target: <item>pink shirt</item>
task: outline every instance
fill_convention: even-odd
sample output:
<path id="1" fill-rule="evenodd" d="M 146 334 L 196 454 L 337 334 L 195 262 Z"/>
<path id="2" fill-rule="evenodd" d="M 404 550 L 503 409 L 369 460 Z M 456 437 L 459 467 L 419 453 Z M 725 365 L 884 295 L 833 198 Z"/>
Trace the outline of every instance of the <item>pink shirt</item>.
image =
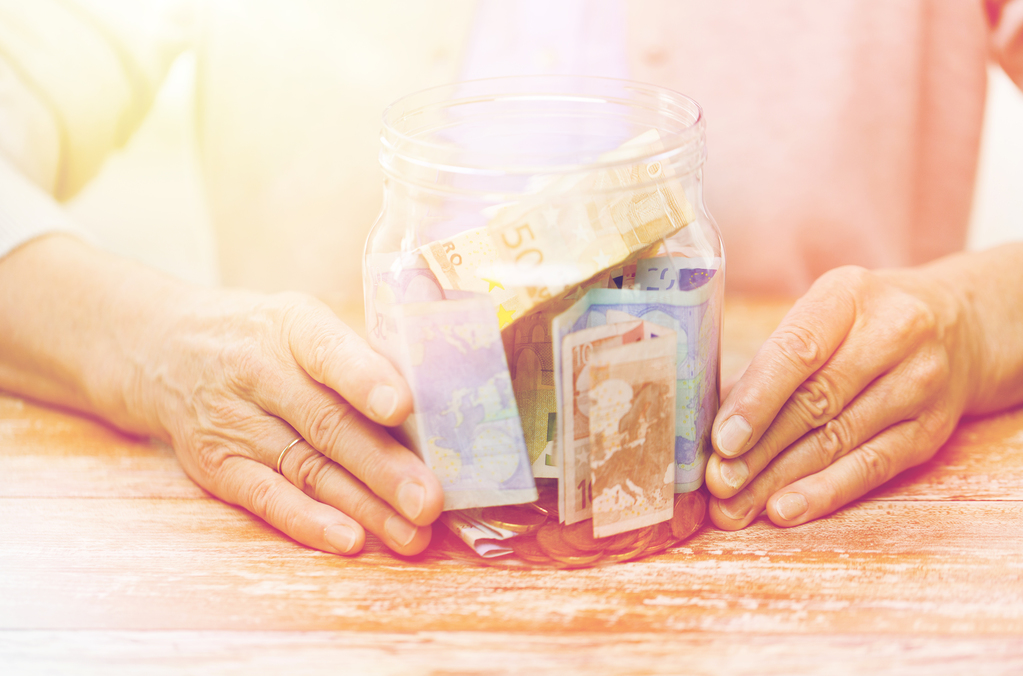
<path id="1" fill-rule="evenodd" d="M 657 0 L 548 3 L 532 0 L 516 3 L 485 0 L 480 3 L 464 74 L 472 76 L 552 72 L 628 77 L 669 87 L 694 97 L 707 113 L 709 159 L 705 167 L 706 203 L 720 225 L 725 242 L 729 290 L 801 294 L 819 274 L 839 265 L 855 264 L 873 268 L 917 264 L 964 247 L 979 148 L 989 51 L 999 58 L 1017 83 L 1023 82 L 1023 4 L 952 0 L 716 2 L 701 0 Z"/>

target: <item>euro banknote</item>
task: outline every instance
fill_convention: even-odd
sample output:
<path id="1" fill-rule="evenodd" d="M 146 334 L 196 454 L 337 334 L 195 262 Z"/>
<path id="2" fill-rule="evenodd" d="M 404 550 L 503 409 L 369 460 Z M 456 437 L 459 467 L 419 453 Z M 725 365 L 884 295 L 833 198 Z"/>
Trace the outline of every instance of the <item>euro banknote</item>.
<path id="1" fill-rule="evenodd" d="M 592 508 L 594 538 L 602 538 L 672 519 L 673 514 L 675 466 L 674 457 L 676 368 L 676 334 L 657 326 L 660 335 L 644 340 L 595 350 L 589 363 L 589 458 L 593 489 Z"/>
<path id="2" fill-rule="evenodd" d="M 664 180 L 665 167 L 657 161 L 619 165 L 547 179 L 517 202 L 490 207 L 486 224 L 421 247 L 419 251 L 444 289 L 484 293 L 494 305 L 501 329 L 522 319 L 535 308 L 564 294 L 602 271 L 617 266 L 693 222 L 696 213 L 678 182 Z M 631 142 L 604 157 L 626 157 Z M 648 145 L 659 137 L 646 133 L 633 142 Z"/>
<path id="3" fill-rule="evenodd" d="M 696 275 L 703 280 L 700 286 L 680 291 L 677 286 L 669 290 L 629 289 L 593 289 L 552 322 L 552 338 L 555 363 L 561 365 L 563 358 L 563 346 L 566 336 L 584 329 L 639 318 L 676 332 L 676 400 L 674 452 L 675 460 L 675 492 L 686 492 L 700 487 L 710 451 L 710 428 L 718 407 L 719 385 L 718 361 L 721 290 L 717 275 L 707 272 Z M 555 396 L 560 403 L 565 401 L 564 380 L 555 383 Z M 684 259 L 671 262 L 676 269 L 686 266 Z M 697 261 L 693 265 L 702 266 L 708 263 Z"/>
<path id="4" fill-rule="evenodd" d="M 379 318 L 374 330 L 384 335 L 380 345 L 408 382 L 413 394 L 414 410 L 401 428 L 400 440 L 418 453 L 441 482 L 445 494 L 444 510 L 451 510 L 529 502 L 538 498 L 500 333 L 493 309 L 485 297 L 473 296 L 467 299 L 382 305 L 377 310 Z"/>
<path id="5" fill-rule="evenodd" d="M 565 336 L 560 353 L 562 356 L 558 365 L 558 388 L 562 393 L 559 409 L 563 414 L 559 420 L 557 442 L 561 464 L 561 473 L 559 485 L 559 513 L 564 523 L 571 524 L 593 516 L 593 476 L 591 470 L 591 429 L 590 425 L 592 366 L 595 356 L 613 348 L 648 341 L 660 336 L 669 336 L 673 347 L 676 333 L 640 320 L 627 318 L 620 322 L 583 329 Z M 647 348 L 641 345 L 631 355 L 642 354 Z"/>

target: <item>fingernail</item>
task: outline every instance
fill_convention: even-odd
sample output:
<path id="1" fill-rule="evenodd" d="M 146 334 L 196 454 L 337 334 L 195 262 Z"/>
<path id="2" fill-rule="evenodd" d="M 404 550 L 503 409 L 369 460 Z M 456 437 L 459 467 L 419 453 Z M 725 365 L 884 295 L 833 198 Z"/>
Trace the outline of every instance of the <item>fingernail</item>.
<path id="1" fill-rule="evenodd" d="M 746 490 L 729 499 L 721 501 L 719 504 L 722 511 L 728 516 L 734 520 L 739 521 L 743 521 L 748 517 L 749 513 L 753 506 L 753 497 L 750 491 Z"/>
<path id="2" fill-rule="evenodd" d="M 719 464 L 719 475 L 723 482 L 732 488 L 737 489 L 741 488 L 745 483 L 749 476 L 749 469 L 744 459 L 740 458 L 733 460 L 722 460 Z"/>
<path id="3" fill-rule="evenodd" d="M 398 401 L 396 389 L 388 385 L 378 385 L 373 389 L 368 400 L 368 406 L 373 415 L 382 420 L 388 419 L 396 410 Z"/>
<path id="4" fill-rule="evenodd" d="M 425 499 L 425 489 L 419 484 L 411 481 L 405 483 L 398 488 L 397 497 L 398 505 L 406 517 L 413 521 L 419 517 L 423 510 Z"/>
<path id="5" fill-rule="evenodd" d="M 350 527 L 343 525 L 333 525 L 326 528 L 324 532 L 324 536 L 328 544 L 339 554 L 348 554 L 352 549 L 356 540 L 356 534 Z"/>
<path id="6" fill-rule="evenodd" d="M 718 438 L 718 450 L 724 455 L 733 457 L 742 454 L 752 434 L 752 427 L 741 415 L 733 415 L 724 422 L 719 431 Z"/>
<path id="7" fill-rule="evenodd" d="M 808 503 L 806 499 L 802 494 L 796 493 L 786 493 L 779 498 L 775 503 L 775 510 L 782 519 L 788 521 L 794 520 L 803 515 L 808 510 Z"/>
<path id="8" fill-rule="evenodd" d="M 407 546 L 413 539 L 417 533 L 418 529 L 399 515 L 392 515 L 385 523 L 384 529 L 389 538 L 394 542 L 400 546 Z"/>

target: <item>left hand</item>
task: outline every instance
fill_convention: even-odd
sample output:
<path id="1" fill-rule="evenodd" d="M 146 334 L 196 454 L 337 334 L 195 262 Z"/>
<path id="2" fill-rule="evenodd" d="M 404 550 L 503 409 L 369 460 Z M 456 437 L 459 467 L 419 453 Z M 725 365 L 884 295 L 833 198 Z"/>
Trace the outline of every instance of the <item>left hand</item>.
<path id="1" fill-rule="evenodd" d="M 781 527 L 798 525 L 833 512 L 910 467 L 928 460 L 952 433 L 976 386 L 970 371 L 980 355 L 971 335 L 967 304 L 950 281 L 926 268 L 877 272 L 847 266 L 825 273 L 790 311 L 725 399 L 711 431 L 714 450 L 705 476 L 712 495 L 709 514 L 718 527 L 730 530 L 744 528 L 766 508 L 769 519 Z"/>

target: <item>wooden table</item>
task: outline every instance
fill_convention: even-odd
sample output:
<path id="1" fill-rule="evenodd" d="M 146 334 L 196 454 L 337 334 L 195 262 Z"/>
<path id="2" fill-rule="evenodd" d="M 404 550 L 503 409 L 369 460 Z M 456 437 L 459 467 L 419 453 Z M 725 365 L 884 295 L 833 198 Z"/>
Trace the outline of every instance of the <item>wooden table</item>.
<path id="1" fill-rule="evenodd" d="M 639 562 L 579 571 L 508 571 L 441 559 L 435 551 L 410 559 L 396 558 L 372 540 L 362 556 L 348 559 L 309 550 L 285 538 L 245 512 L 213 499 L 184 476 L 170 449 L 121 435 L 94 421 L 0 394 L 0 675 L 41 672 L 123 674 L 156 673 L 422 674 L 597 673 L 787 674 L 806 671 L 833 673 L 1023 674 L 1023 409 L 964 423 L 935 458 L 832 517 L 784 531 L 762 518 L 735 534 L 708 528 L 675 550 Z M 786 303 L 731 300 L 726 311 L 724 370 L 739 370 L 783 314 Z"/>

